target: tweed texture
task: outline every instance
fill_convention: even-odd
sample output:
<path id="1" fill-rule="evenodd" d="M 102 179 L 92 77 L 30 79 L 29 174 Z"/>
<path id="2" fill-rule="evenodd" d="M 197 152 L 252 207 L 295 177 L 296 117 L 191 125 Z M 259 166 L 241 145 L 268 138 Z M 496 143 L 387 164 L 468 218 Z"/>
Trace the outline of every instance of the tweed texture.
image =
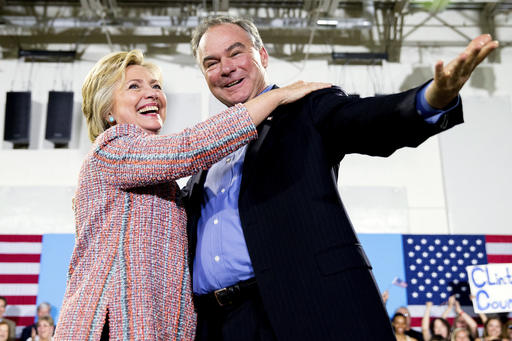
<path id="1" fill-rule="evenodd" d="M 237 105 L 210 119 L 178 134 L 166 136 L 151 135 L 134 125 L 115 125 L 97 138 L 81 169 L 75 200 L 76 240 L 69 268 L 67 286 L 54 340 L 99 340 L 108 308 L 111 340 L 194 340 L 196 318 L 192 301 L 188 257 L 185 209 L 178 195 L 180 190 L 175 180 L 203 169 L 257 137 L 256 129 L 243 105 Z"/>

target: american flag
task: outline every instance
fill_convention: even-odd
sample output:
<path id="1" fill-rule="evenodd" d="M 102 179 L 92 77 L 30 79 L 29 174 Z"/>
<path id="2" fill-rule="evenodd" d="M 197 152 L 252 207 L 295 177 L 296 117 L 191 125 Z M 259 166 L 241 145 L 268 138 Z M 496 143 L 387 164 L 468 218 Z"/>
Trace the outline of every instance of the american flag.
<path id="1" fill-rule="evenodd" d="M 5 317 L 12 320 L 16 323 L 16 333 L 18 338 L 21 332 L 24 327 L 33 323 L 36 310 L 36 306 L 41 253 L 42 247 L 42 235 L 0 235 L 0 296 L 4 296 L 8 301 Z"/>
<path id="2" fill-rule="evenodd" d="M 406 288 L 408 283 L 403 280 L 397 277 L 395 277 L 392 282 L 392 284 L 402 288 Z"/>
<path id="3" fill-rule="evenodd" d="M 407 301 L 411 316 L 411 326 L 421 326 L 421 320 L 426 302 L 431 301 L 437 307 L 432 310 L 432 316 L 440 316 L 450 295 L 454 295 L 468 313 L 474 315 L 471 305 L 469 285 L 467 279 L 466 266 L 493 263 L 512 263 L 512 236 L 508 235 L 403 235 L 404 262 L 407 286 Z"/>

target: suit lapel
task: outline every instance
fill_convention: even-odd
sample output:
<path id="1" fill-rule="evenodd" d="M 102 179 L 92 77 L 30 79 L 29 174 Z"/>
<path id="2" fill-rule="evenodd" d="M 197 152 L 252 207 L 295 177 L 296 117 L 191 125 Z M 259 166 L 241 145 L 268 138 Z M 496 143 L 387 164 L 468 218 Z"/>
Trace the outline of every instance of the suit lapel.
<path id="1" fill-rule="evenodd" d="M 256 156 L 264 141 L 272 124 L 274 117 L 274 113 L 278 112 L 279 106 L 268 116 L 266 120 L 261 123 L 257 128 L 258 134 L 258 139 L 249 143 L 244 161 L 244 169 L 247 169 L 246 164 L 251 162 Z M 278 88 L 275 84 L 272 89 Z M 242 180 L 243 182 L 243 177 Z"/>
<path id="2" fill-rule="evenodd" d="M 200 170 L 199 172 L 195 174 L 191 177 L 187 187 L 188 187 L 187 198 L 192 199 L 195 194 L 198 193 L 198 189 L 202 189 L 203 186 L 206 178 L 207 173 L 208 172 L 204 170 Z"/>
<path id="3" fill-rule="evenodd" d="M 204 184 L 206 179 L 207 171 L 202 170 L 197 173 L 191 177 L 184 191 L 184 196 L 186 199 L 188 218 L 189 236 L 195 236 L 196 230 L 196 224 L 200 216 L 201 204 L 203 196 L 203 192 Z"/>
<path id="4" fill-rule="evenodd" d="M 258 139 L 250 142 L 248 145 L 246 153 L 242 170 L 242 177 L 240 189 L 240 196 L 245 190 L 252 177 L 251 171 L 255 169 L 253 165 L 257 161 L 257 157 L 259 152 L 265 141 L 273 124 L 275 110 L 267 119 L 258 126 Z"/>
<path id="5" fill-rule="evenodd" d="M 250 142 L 247 149 L 245 158 L 244 163 L 253 158 L 257 154 L 263 143 L 271 127 L 272 123 L 272 116 L 270 116 L 257 127 L 258 134 L 258 139 Z"/>

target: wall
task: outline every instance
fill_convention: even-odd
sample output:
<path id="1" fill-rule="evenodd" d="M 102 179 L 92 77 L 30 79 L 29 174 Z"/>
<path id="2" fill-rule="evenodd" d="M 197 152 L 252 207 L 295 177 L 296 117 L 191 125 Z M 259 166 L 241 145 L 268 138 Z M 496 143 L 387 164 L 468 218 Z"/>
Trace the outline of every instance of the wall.
<path id="1" fill-rule="evenodd" d="M 507 176 L 512 165 L 510 146 L 512 142 L 506 131 L 512 124 L 511 98 L 512 52 L 504 47 L 500 64 L 484 63 L 462 91 L 467 122 L 463 125 L 431 139 L 416 149 L 403 149 L 386 159 L 355 155 L 348 155 L 342 163 L 339 181 L 343 198 L 358 232 L 400 233 L 509 233 L 507 208 L 512 206 L 511 189 Z M 96 60 L 109 51 L 103 47 L 91 46 L 81 60 L 73 64 L 29 63 L 11 60 L 0 60 L 0 129 L 3 133 L 5 106 L 5 92 L 12 90 L 32 90 L 32 122 L 30 147 L 26 150 L 12 149 L 11 143 L 3 141 L 0 146 L 0 233 L 69 233 L 74 231 L 71 202 L 81 162 L 89 147 L 85 124 L 80 114 L 81 82 Z M 344 88 L 349 92 L 369 96 L 378 93 L 392 93 L 421 84 L 432 75 L 431 67 L 439 57 L 449 61 L 460 49 L 430 49 L 403 48 L 403 63 L 385 63 L 381 66 L 330 65 L 327 61 L 288 62 L 271 57 L 269 69 L 271 82 L 283 85 L 298 79 L 329 81 Z M 212 98 L 191 56 L 184 52 L 174 56 L 155 56 L 150 59 L 162 66 L 169 100 L 169 118 L 164 132 L 169 134 L 208 116 L 208 112 L 221 110 L 222 106 Z M 43 140 L 48 90 L 73 90 L 75 105 L 72 140 L 68 149 L 54 149 L 51 143 Z M 464 188 L 473 187 L 479 200 L 470 200 Z M 469 145 L 473 146 L 469 155 L 461 156 L 462 151 Z M 464 174 L 472 174 L 471 178 L 457 182 Z M 493 216 L 489 224 L 485 223 L 488 216 Z M 471 219 L 464 218 L 469 211 Z M 503 171 L 493 172 L 498 167 Z M 482 144 L 485 148 L 474 148 Z"/>

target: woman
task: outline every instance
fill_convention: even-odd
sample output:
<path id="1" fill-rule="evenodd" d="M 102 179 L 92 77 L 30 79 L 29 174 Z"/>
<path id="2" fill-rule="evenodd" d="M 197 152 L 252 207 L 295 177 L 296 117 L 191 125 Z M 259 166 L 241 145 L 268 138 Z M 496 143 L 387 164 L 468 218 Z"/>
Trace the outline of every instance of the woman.
<path id="1" fill-rule="evenodd" d="M 395 333 L 396 339 L 398 341 L 416 341 L 418 340 L 405 334 L 407 323 L 406 316 L 400 313 L 395 313 L 395 314 L 392 319 L 392 325 Z"/>
<path id="2" fill-rule="evenodd" d="M 75 199 L 76 241 L 70 265 L 66 291 L 55 336 L 56 340 L 98 340 L 104 330 L 103 337 L 118 340 L 190 340 L 194 337 L 195 319 L 191 295 L 185 213 L 179 194 L 180 190 L 175 180 L 203 169 L 257 137 L 256 127 L 277 105 L 291 102 L 314 90 L 328 86 L 327 84 L 299 83 L 263 94 L 251 101 L 228 109 L 220 114 L 181 133 L 169 136 L 157 136 L 166 116 L 166 98 L 162 88 L 160 71 L 156 66 L 145 61 L 139 51 L 111 53 L 101 59 L 88 74 L 82 89 L 83 100 L 82 109 L 87 120 L 89 135 L 94 144 L 81 169 Z M 231 87 L 236 91 L 236 84 Z"/>
<path id="3" fill-rule="evenodd" d="M 40 318 L 39 318 L 36 324 L 37 334 L 36 336 L 28 338 L 27 341 L 53 341 L 54 321 L 52 317 L 50 316 L 44 316 Z"/>
<path id="4" fill-rule="evenodd" d="M 9 325 L 8 323 L 4 321 L 0 321 L 0 341 L 8 341 L 9 339 Z"/>
<path id="5" fill-rule="evenodd" d="M 491 317 L 488 317 L 484 324 L 483 337 L 481 338 L 477 338 L 476 341 L 508 341 L 507 335 L 503 329 L 503 325 L 499 317 L 495 316 Z"/>
<path id="6" fill-rule="evenodd" d="M 452 341 L 473 341 L 473 339 L 470 330 L 464 327 L 458 327 L 460 328 L 455 328 L 452 333 L 451 340 Z"/>
<path id="7" fill-rule="evenodd" d="M 422 321 L 422 329 L 423 339 L 426 341 L 430 341 L 434 339 L 434 337 L 440 337 L 447 340 L 450 338 L 450 333 L 451 327 L 448 321 L 443 318 L 436 317 L 430 322 L 430 313 L 432 308 L 433 302 L 427 302 L 426 307 Z"/>

